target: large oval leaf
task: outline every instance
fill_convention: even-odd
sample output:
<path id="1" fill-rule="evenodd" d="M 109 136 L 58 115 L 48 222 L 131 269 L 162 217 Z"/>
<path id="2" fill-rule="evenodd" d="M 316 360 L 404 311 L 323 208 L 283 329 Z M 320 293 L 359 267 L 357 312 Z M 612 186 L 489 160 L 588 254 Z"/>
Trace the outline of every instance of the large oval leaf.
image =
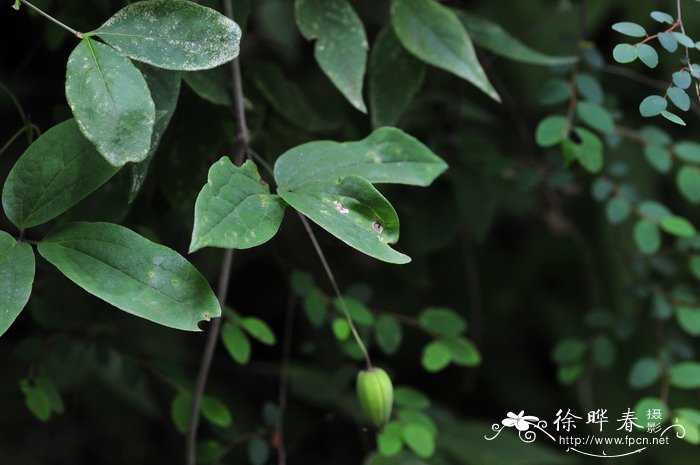
<path id="1" fill-rule="evenodd" d="M 279 229 L 284 213 L 285 204 L 278 196 L 270 194 L 269 186 L 261 184 L 261 179 L 255 164 L 249 160 L 240 167 L 235 167 L 228 157 L 223 157 L 210 168 L 207 182 L 198 196 L 195 206 L 194 227 L 190 247 L 190 253 L 207 246 L 242 249 L 254 247 L 270 240 Z"/>
<path id="2" fill-rule="evenodd" d="M 39 253 L 71 280 L 90 293 L 127 312 L 172 328 L 194 331 L 199 330 L 197 322 L 220 316 L 220 307 L 208 283 L 195 267 L 172 249 L 152 242 L 125 227 L 108 223 L 75 222 L 59 226 L 49 233 L 39 245 Z"/>
<path id="3" fill-rule="evenodd" d="M 30 245 L 22 242 L 17 242 L 6 232 L 0 230 L 0 336 L 2 336 L 14 321 L 26 304 L 30 296 L 35 270 L 35 264 L 34 255 Z"/>
<path id="4" fill-rule="evenodd" d="M 125 57 L 110 47 L 86 37 L 73 51 L 68 59 L 66 79 L 66 97 L 81 130 L 86 137 L 95 144 L 101 154 L 113 165 L 121 166 L 128 162 L 138 162 L 145 159 L 150 149 L 152 133 L 155 120 L 155 107 L 145 79 L 135 66 Z"/>
<path id="5" fill-rule="evenodd" d="M 189 71 L 213 68 L 238 57 L 241 34 L 239 26 L 233 21 L 214 10 L 186 0 L 150 0 L 132 3 L 119 11 L 99 28 L 91 33 L 99 36 L 106 42 L 133 59 L 145 62 L 164 69 Z"/>
<path id="6" fill-rule="evenodd" d="M 151 145 L 145 161 L 131 165 L 132 183 L 129 198 L 129 202 L 133 201 L 138 194 L 145 180 L 149 167 L 164 133 L 176 108 L 180 90 L 181 80 L 181 73 L 157 68 L 140 62 L 137 66 L 143 75 L 145 79 L 155 106 L 155 122 L 151 139 Z"/>
<path id="7" fill-rule="evenodd" d="M 372 123 L 374 127 L 389 126 L 396 125 L 402 115 L 407 109 L 415 96 L 420 90 L 424 82 L 426 66 L 405 50 L 397 38 L 391 27 L 385 27 L 379 34 L 372 48 L 369 66 L 369 95 Z"/>
<path id="8" fill-rule="evenodd" d="M 578 59 L 573 56 L 551 56 L 532 49 L 511 35 L 498 24 L 484 18 L 469 14 L 463 11 L 457 11 L 458 16 L 474 43 L 496 54 L 518 62 L 546 66 L 557 66 L 575 63 Z"/>
<path id="9" fill-rule="evenodd" d="M 406 49 L 427 63 L 450 72 L 470 82 L 495 100 L 500 102 L 500 97 L 489 81 L 477 58 L 471 39 L 461 22 L 453 11 L 434 0 L 392 0 L 391 15 L 391 22 L 397 36 Z"/>
<path id="10" fill-rule="evenodd" d="M 411 136 L 396 128 L 387 127 L 377 129 L 364 139 L 358 141 L 341 143 L 330 141 L 316 141 L 300 145 L 284 153 L 276 162 L 274 168 L 274 177 L 279 187 L 296 186 L 310 181 L 329 180 L 335 181 L 339 177 L 351 175 L 362 177 L 372 183 L 395 183 L 422 186 L 427 186 L 447 168 L 447 164 L 423 144 Z"/>
<path id="11" fill-rule="evenodd" d="M 320 67 L 351 104 L 361 112 L 366 113 L 366 107 L 362 95 L 363 79 L 366 67 L 368 45 L 364 27 L 359 17 L 347 0 L 296 0 L 295 6 L 297 23 L 301 32 L 307 40 L 316 40 L 315 49 L 315 57 Z"/>
<path id="12" fill-rule="evenodd" d="M 53 127 L 36 140 L 19 159 L 10 172 L 4 186 L 2 196 L 3 207 L 7 216 L 18 228 L 23 229 L 44 223 L 56 217 L 84 198 L 111 178 L 120 169 L 111 165 L 98 153 L 93 144 L 84 137 L 73 118 Z"/>
<path id="13" fill-rule="evenodd" d="M 393 207 L 367 180 L 357 176 L 349 176 L 334 180 L 321 179 L 315 182 L 308 182 L 289 188 L 278 188 L 278 193 L 286 202 L 342 241 L 365 254 L 386 262 L 401 264 L 410 262 L 410 257 L 396 251 L 388 245 L 397 242 L 399 235 L 399 219 Z"/>
<path id="14" fill-rule="evenodd" d="M 326 132 L 338 126 L 338 124 L 327 120 L 322 117 L 307 98 L 302 89 L 298 84 L 286 78 L 280 68 L 269 62 L 257 62 L 248 68 L 255 86 L 277 113 L 291 123 L 314 132 Z"/>

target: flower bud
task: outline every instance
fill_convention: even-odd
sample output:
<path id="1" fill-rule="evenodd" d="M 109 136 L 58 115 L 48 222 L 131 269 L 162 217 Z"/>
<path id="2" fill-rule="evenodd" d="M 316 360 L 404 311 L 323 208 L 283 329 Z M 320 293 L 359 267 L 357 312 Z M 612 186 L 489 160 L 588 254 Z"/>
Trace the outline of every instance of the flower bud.
<path id="1" fill-rule="evenodd" d="M 363 413 L 368 420 L 377 427 L 380 427 L 388 421 L 391 415 L 393 400 L 393 386 L 391 380 L 385 371 L 380 368 L 373 368 L 368 370 L 364 370 L 359 373 L 357 379 L 357 394 L 360 404 Z"/>

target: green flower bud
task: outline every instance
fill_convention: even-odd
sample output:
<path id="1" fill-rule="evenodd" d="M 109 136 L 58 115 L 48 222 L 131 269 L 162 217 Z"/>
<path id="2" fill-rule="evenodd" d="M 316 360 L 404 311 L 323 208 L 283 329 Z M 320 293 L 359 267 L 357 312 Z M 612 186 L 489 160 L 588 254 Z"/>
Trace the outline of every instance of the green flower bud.
<path id="1" fill-rule="evenodd" d="M 363 414 L 375 426 L 380 427 L 388 421 L 391 415 L 393 400 L 393 386 L 391 380 L 385 371 L 380 368 L 373 368 L 369 370 L 364 370 L 359 373 L 357 379 L 357 394 Z"/>

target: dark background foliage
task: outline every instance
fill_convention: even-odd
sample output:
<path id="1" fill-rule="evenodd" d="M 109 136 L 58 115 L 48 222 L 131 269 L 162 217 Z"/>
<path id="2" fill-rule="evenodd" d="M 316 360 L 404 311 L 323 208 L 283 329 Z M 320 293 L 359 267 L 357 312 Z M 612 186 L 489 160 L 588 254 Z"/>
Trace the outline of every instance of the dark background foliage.
<path id="1" fill-rule="evenodd" d="M 372 346 L 375 363 L 388 369 L 396 383 L 415 387 L 431 397 L 440 428 L 437 463 L 487 464 L 489 449 L 514 448 L 522 464 L 574 462 L 573 457 L 515 443 L 487 443 L 482 437 L 506 412 L 523 410 L 551 421 L 559 408 L 585 411 L 591 404 L 618 413 L 646 395 L 658 395 L 658 385 L 639 391 L 628 386 L 629 367 L 642 356 L 655 356 L 655 324 L 649 316 L 649 302 L 639 293 L 653 272 L 640 272 L 630 234 L 607 224 L 602 206 L 589 197 L 591 177 L 577 166 L 563 167 L 558 154 L 537 148 L 533 136 L 537 122 L 553 110 L 538 103 L 543 81 L 555 75 L 551 69 L 518 64 L 480 50 L 481 61 L 505 102 L 498 106 L 469 84 L 439 70 L 429 69 L 425 86 L 399 124 L 446 160 L 451 168 L 428 189 L 390 186 L 381 190 L 394 204 L 403 223 L 399 248 L 415 260 L 401 267 L 370 260 L 325 233 L 317 233 L 344 293 L 365 299 L 369 308 L 413 316 L 431 304 L 450 307 L 467 317 L 469 335 L 482 352 L 483 364 L 474 368 L 451 366 L 438 374 L 427 374 L 420 364 L 422 347 L 429 341 L 424 334 L 406 326 L 403 345 L 396 355 L 386 356 Z M 192 385 L 204 339 L 203 333 L 178 332 L 122 313 L 79 289 L 38 258 L 34 297 L 0 344 L 0 464 L 161 464 L 181 462 L 184 441 L 170 418 L 171 401 L 180 388 Z M 354 140 L 371 131 L 369 119 L 350 107 L 313 62 L 313 46 L 302 38 L 293 21 L 292 1 L 254 0 L 242 43 L 241 59 L 254 149 L 271 162 L 287 148 L 315 139 Z M 143 192 L 132 205 L 127 205 L 127 177 L 120 174 L 61 218 L 116 221 L 185 254 L 191 232 L 194 201 L 212 162 L 233 150 L 233 120 L 228 109 L 205 102 L 183 83 L 179 104 Z M 318 330 L 309 324 L 298 301 L 293 327 L 289 406 L 285 415 L 289 464 L 359 464 L 374 447 L 374 434 L 359 423 L 351 386 L 360 364 L 340 350 L 327 324 Z M 611 48 L 619 41 L 609 25 L 628 20 L 649 25 L 648 13 L 655 9 L 672 11 L 671 2 L 640 0 L 589 1 L 582 20 L 580 2 L 569 0 L 446 2 L 495 21 L 536 49 L 563 55 L 573 53 L 581 21 L 585 21 L 585 35 L 611 64 Z M 4 5 L 0 20 L 0 81 L 14 94 L 33 123 L 43 131 L 70 116 L 64 93 L 65 64 L 74 41 L 53 25 L 24 10 L 16 12 Z M 326 294 L 332 290 L 298 218 L 288 213 L 280 232 L 267 246 L 237 253 L 228 301 L 238 312 L 263 318 L 282 340 L 292 270 L 308 271 Z M 277 401 L 281 342 L 273 347 L 254 345 L 251 363 L 237 366 L 222 347 L 218 347 L 208 391 L 225 402 L 233 414 L 232 428 L 202 427 L 202 436 L 231 446 L 223 463 L 246 463 L 248 438 L 274 439 L 264 412 Z M 563 386 L 550 352 L 562 338 L 592 338 L 597 331 L 584 324 L 585 314 L 601 307 L 616 316 L 612 332 L 617 354 L 612 368 L 599 369 L 586 365 L 579 380 Z M 302 87 L 317 115 L 333 123 L 331 130 L 312 133 L 284 117 L 261 96 L 250 76 L 261 59 L 279 65 L 286 77 Z M 628 164 L 629 177 L 648 197 L 658 199 L 697 222 L 698 212 L 680 199 L 671 180 L 655 175 L 644 162 L 637 146 L 627 143 L 606 154 L 606 164 L 618 159 Z M 27 409 L 18 381 L 41 370 L 50 374 L 61 390 L 66 412 L 41 423 Z M 122 6 L 122 2 L 78 0 L 36 2 L 79 29 L 95 27 Z M 641 124 L 636 105 L 650 90 L 644 83 L 619 76 L 610 68 L 595 71 L 628 126 Z M 671 446 L 652 448 L 639 457 L 614 463 L 660 464 L 696 463 L 696 447 L 676 440 Z M 388 2 L 353 1 L 367 29 L 370 45 L 388 17 Z M 0 143 L 8 140 L 23 124 L 9 97 L 0 97 Z M 216 280 L 221 251 L 208 248 L 189 257 L 212 283 Z M 28 144 L 23 135 L 0 157 L 0 172 L 4 177 Z M 667 80 L 677 65 L 671 59 L 654 70 L 628 67 L 645 78 Z M 700 30 L 700 5 L 687 1 L 685 21 L 689 33 Z M 672 402 L 697 408 L 697 392 L 673 391 Z M 693 113 L 686 128 L 664 128 L 692 140 L 698 120 Z M 697 341 L 684 341 L 687 352 L 696 353 Z M 0 217 L 1 229 L 14 231 L 6 218 Z M 51 225 L 31 231 L 40 237 Z"/>

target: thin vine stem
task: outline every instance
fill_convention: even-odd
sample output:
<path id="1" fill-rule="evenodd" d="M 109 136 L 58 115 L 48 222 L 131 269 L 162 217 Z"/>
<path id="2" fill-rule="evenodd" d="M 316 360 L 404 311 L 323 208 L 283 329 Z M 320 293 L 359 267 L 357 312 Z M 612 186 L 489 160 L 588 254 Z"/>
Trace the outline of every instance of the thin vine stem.
<path id="1" fill-rule="evenodd" d="M 214 353 L 219 338 L 223 317 L 214 318 L 208 329 L 207 338 L 201 360 L 198 373 L 193 392 L 186 440 L 185 461 L 186 465 L 196 465 L 196 443 L 201 409 L 201 405 L 210 371 Z M 237 165 L 241 164 L 249 151 L 250 135 L 246 122 L 240 65 L 237 57 L 230 63 L 230 78 L 232 101 L 232 109 L 237 129 L 237 139 L 240 144 L 234 160 Z M 234 254 L 234 249 L 225 249 L 220 271 L 217 293 L 217 298 L 223 310 L 228 292 Z M 222 0 L 222 8 L 225 15 L 233 20 L 232 0 Z"/>
<path id="2" fill-rule="evenodd" d="M 321 261 L 324 269 L 336 295 L 340 303 L 341 308 L 348 323 L 355 339 L 363 354 L 368 370 L 373 370 L 373 366 L 367 349 L 362 340 L 353 322 L 338 286 L 334 275 L 322 250 L 313 230 L 306 217 L 298 211 L 297 214 L 301 221 L 308 235 L 311 240 L 315 250 Z"/>
<path id="3" fill-rule="evenodd" d="M 82 38 L 82 33 L 72 28 L 53 17 L 37 7 L 26 0 L 20 0 L 21 3 L 34 10 L 42 16 L 52 22 L 68 31 L 73 35 L 79 38 Z"/>
<path id="4" fill-rule="evenodd" d="M 275 432 L 277 444 L 278 465 L 286 465 L 286 451 L 284 435 L 284 420 L 286 409 L 288 393 L 289 365 L 293 328 L 293 323 L 296 304 L 296 300 L 294 292 L 290 292 L 287 304 L 285 320 L 282 360 L 280 368 L 279 381 L 278 404 Z"/>
<path id="5" fill-rule="evenodd" d="M 299 212 L 296 212 L 304 226 L 305 230 L 311 241 L 318 256 L 321 261 L 327 276 L 332 285 L 334 292 L 340 303 L 341 309 L 351 329 L 353 336 L 361 350 L 365 359 L 368 370 L 373 370 L 370 356 L 348 312 L 345 301 L 340 291 L 333 273 L 310 225 L 305 216 Z M 255 160 L 259 162 L 270 175 L 273 175 L 273 168 L 258 154 L 251 149 L 248 154 Z"/>
<path id="6" fill-rule="evenodd" d="M 15 140 L 21 136 L 27 129 L 32 130 L 30 127 L 25 126 L 21 128 L 15 133 L 13 135 L 0 149 L 0 155 L 1 155 L 13 144 Z"/>

